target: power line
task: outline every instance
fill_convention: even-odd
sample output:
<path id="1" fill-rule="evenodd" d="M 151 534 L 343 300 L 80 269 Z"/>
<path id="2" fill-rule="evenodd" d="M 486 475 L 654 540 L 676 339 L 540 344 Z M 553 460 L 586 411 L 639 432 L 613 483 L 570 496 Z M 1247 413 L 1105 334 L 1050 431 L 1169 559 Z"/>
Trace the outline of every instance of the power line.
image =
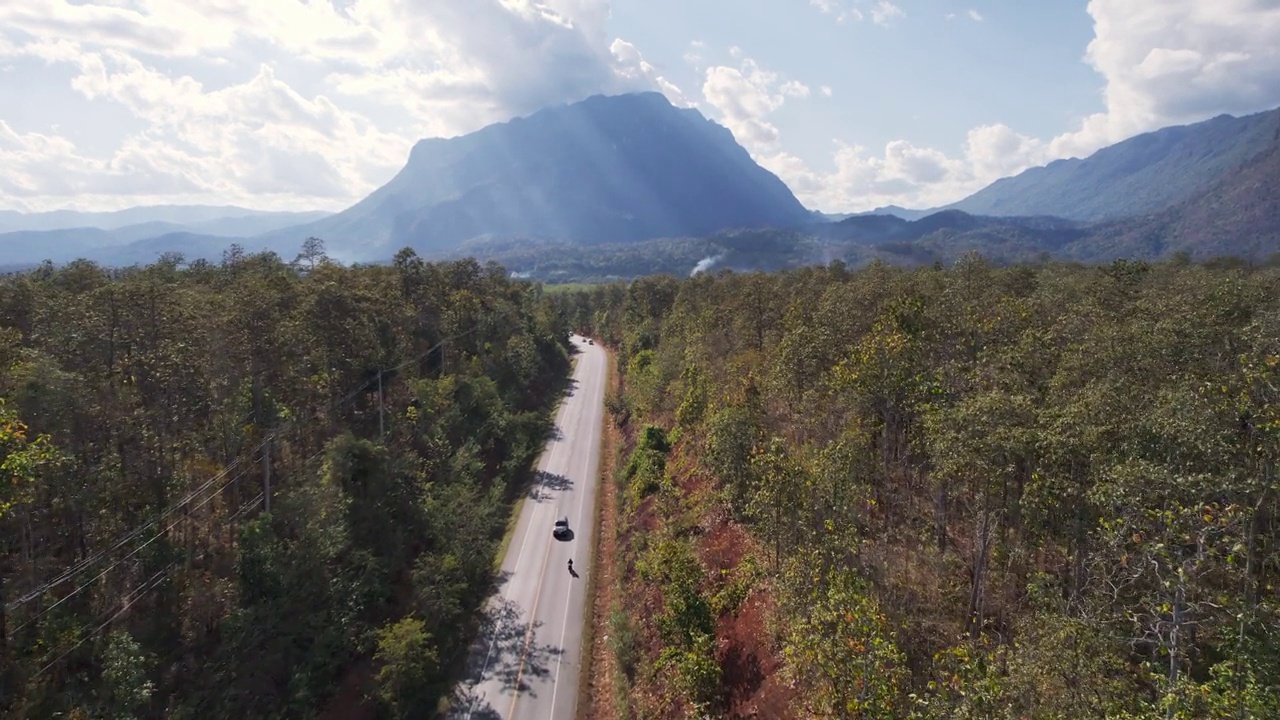
<path id="1" fill-rule="evenodd" d="M 219 473 L 142 525 L 126 533 L 105 549 L 68 567 L 56 577 L 5 605 L 8 612 L 39 598 L 49 591 L 69 581 L 139 536 L 146 530 L 184 506 L 213 484 L 237 468 L 244 459 L 243 455 L 231 463 Z M 478 325 L 465 331 L 443 339 L 419 355 L 387 370 L 380 370 L 378 376 L 367 380 L 343 398 L 330 403 L 330 409 L 338 408 L 352 401 L 376 381 L 380 381 L 382 372 L 396 372 L 423 360 L 446 343 L 471 335 L 480 330 Z M 250 458 L 280 434 L 299 426 L 299 419 L 295 418 L 271 430 L 267 437 L 248 453 Z M 83 590 L 82 586 L 39 614 L 37 618 Z M 120 563 L 137 552 L 135 552 L 118 561 L 97 576 L 86 585 L 96 581 Z M 308 458 L 308 462 L 323 453 L 323 449 Z M 231 481 L 237 480 L 244 475 L 243 471 Z M 141 547 L 144 547 L 154 541 L 154 537 Z"/>
<path id="2" fill-rule="evenodd" d="M 214 483 L 236 469 L 244 458 L 240 458 L 233 462 L 212 478 L 140 526 L 122 536 L 109 547 L 69 567 L 53 579 L 7 604 L 6 609 L 11 610 L 35 600 L 51 589 L 63 584 L 140 535 L 146 530 L 178 510 Z M 265 441 L 250 451 L 250 456 L 263 447 Z"/>
<path id="3" fill-rule="evenodd" d="M 262 502 L 265 497 L 265 492 L 263 492 L 238 510 L 228 518 L 229 521 L 234 520 L 257 505 Z"/>
<path id="4" fill-rule="evenodd" d="M 164 569 L 158 572 L 150 579 L 131 594 L 120 609 L 114 613 L 90 632 L 86 634 L 74 645 L 62 653 L 35 673 L 33 677 L 38 677 L 69 655 L 107 626 L 126 612 L 145 593 L 157 586 L 177 564 L 176 560 Z"/>
<path id="5" fill-rule="evenodd" d="M 216 475 L 145 523 L 122 536 L 107 548 L 69 567 L 52 580 L 6 606 L 10 610 L 28 603 L 86 571 L 96 563 L 140 536 L 144 532 L 189 503 L 195 498 L 241 465 L 246 456 L 241 456 Z M 175 560 L 131 593 L 120 608 L 100 623 L 73 645 L 37 671 L 35 677 L 41 676 L 129 610 L 135 602 L 165 579 L 179 561 Z M 177 526 L 183 519 L 179 518 L 103 570 L 97 575 L 11 631 L 16 633 L 38 621 L 47 614 L 79 594 Z M 399 371 L 426 358 L 446 343 L 472 334 L 479 330 L 479 325 L 466 331 L 442 340 L 420 355 L 388 370 L 379 370 L 376 380 L 381 394 L 383 373 Z M 270 443 L 276 436 L 299 426 L 299 420 L 295 418 L 268 432 L 264 440 L 251 450 L 246 457 L 251 458 Z M 248 470 L 242 470 L 189 510 L 197 510 L 208 504 L 230 485 L 243 477 Z M 374 382 L 372 377 L 347 395 L 331 405 L 331 409 L 343 406 L 354 399 Z M 256 507 L 267 499 L 265 488 L 257 497 L 231 515 L 227 520 L 233 520 Z M 307 464 L 324 453 L 322 448 L 303 461 Z"/>
<path id="6" fill-rule="evenodd" d="M 117 560 L 92 579 L 78 587 L 16 628 L 12 632 L 16 633 L 36 622 L 50 612 L 63 604 L 106 575 L 112 570 L 136 555 L 148 546 L 177 526 L 183 520 L 179 518 L 128 554 Z M 246 470 L 241 472 L 225 483 L 192 510 L 198 509 L 207 504 L 229 485 L 244 476 Z"/>

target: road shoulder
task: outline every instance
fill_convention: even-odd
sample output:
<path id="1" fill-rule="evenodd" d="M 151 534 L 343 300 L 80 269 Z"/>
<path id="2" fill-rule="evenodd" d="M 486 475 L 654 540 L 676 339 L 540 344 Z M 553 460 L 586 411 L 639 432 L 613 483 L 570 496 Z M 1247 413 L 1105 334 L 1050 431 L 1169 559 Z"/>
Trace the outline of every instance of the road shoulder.
<path id="1" fill-rule="evenodd" d="M 600 459 L 594 521 L 595 537 L 587 589 L 588 613 L 584 619 L 583 648 L 590 647 L 589 655 L 583 658 L 579 680 L 576 719 L 581 720 L 613 720 L 616 716 L 615 692 L 616 662 L 608 643 L 608 619 L 616 598 L 618 587 L 616 579 L 617 553 L 617 493 L 613 478 L 617 460 L 617 448 L 621 447 L 621 433 L 606 410 L 602 419 Z M 609 348 L 603 348 L 606 354 L 606 395 L 619 391 L 620 379 L 615 371 L 613 354 Z"/>

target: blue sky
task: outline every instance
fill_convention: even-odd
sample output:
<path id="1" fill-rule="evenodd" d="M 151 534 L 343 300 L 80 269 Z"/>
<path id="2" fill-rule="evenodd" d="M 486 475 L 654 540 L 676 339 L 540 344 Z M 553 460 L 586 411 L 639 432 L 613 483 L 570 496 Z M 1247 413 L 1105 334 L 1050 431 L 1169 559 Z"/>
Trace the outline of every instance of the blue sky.
<path id="1" fill-rule="evenodd" d="M 657 90 L 727 126 L 758 162 L 779 175 L 808 207 L 832 212 L 864 210 L 889 204 L 928 208 L 961 198 L 996 179 L 1060 157 L 1081 156 L 1141 132 L 1225 113 L 1242 114 L 1280 106 L 1280 5 L 1271 0 L 324 0 L 5 0 L 0 5 L 0 210 L 103 209 L 162 203 L 234 204 L 265 209 L 343 209 L 395 175 L 417 138 L 463 134 L 497 121 L 599 93 Z"/>
<path id="2" fill-rule="evenodd" d="M 698 87 L 703 79 L 683 58 L 695 41 L 706 44 L 700 55 L 713 64 L 733 63 L 728 50 L 736 46 L 762 66 L 815 88 L 832 87 L 832 97 L 782 108 L 775 121 L 791 149 L 802 157 L 827 155 L 832 138 L 841 137 L 878 148 L 899 137 L 950 152 L 959 152 L 969 128 L 1000 121 L 1036 136 L 1052 136 L 1078 124 L 1085 115 L 1102 110 L 1102 78 L 1082 60 L 1094 31 L 1082 1 L 957 3 L 953 0 L 920 0 L 885 27 L 868 20 L 836 22 L 834 17 L 797 2 L 690 2 L 679 0 L 622 0 L 615 3 L 611 27 L 617 35 L 631 39 L 662 72 L 680 87 Z"/>

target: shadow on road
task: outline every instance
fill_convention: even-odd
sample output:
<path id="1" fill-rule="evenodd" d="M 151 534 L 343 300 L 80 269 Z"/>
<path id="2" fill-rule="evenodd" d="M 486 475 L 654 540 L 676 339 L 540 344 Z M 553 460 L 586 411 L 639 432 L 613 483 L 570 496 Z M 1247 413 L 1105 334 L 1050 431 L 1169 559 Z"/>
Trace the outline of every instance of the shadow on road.
<path id="1" fill-rule="evenodd" d="M 539 470 L 535 472 L 534 481 L 529 485 L 528 498 L 537 502 L 551 498 L 552 493 L 570 490 L 573 486 L 573 481 L 564 476 Z"/>
<path id="2" fill-rule="evenodd" d="M 538 681 L 550 679 L 552 663 L 564 652 L 562 648 L 538 642 L 537 632 L 541 622 L 529 626 L 515 602 L 500 600 L 487 613 L 469 659 L 465 681 L 455 690 L 451 698 L 449 718 L 476 720 L 501 717 L 499 709 L 505 712 L 515 694 L 538 697 L 532 686 Z"/>
<path id="3" fill-rule="evenodd" d="M 491 592 L 500 593 L 505 585 L 510 579 L 513 574 L 511 571 L 502 570 L 493 576 Z M 480 629 L 483 631 L 484 627 Z"/>

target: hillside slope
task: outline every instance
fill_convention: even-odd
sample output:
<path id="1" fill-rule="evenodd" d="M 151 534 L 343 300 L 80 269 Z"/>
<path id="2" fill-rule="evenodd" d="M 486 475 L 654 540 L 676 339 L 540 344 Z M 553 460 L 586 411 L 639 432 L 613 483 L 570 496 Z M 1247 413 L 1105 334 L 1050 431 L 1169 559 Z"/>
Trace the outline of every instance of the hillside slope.
<path id="1" fill-rule="evenodd" d="M 1232 256 L 1261 261 L 1280 252 L 1280 195 L 1275 191 L 1280 185 L 1280 135 L 1276 140 L 1268 149 L 1205 190 L 1166 210 L 1141 218 L 1106 224 L 1094 228 L 1088 237 L 1068 247 L 1066 251 L 1070 256 L 1087 260 L 1101 260 L 1116 257 L 1136 257 L 1153 258 L 1181 251 L 1200 259 L 1218 256 Z"/>
<path id="2" fill-rule="evenodd" d="M 1280 109 L 1239 118 L 1225 115 L 1192 125 L 1171 127 L 1147 133 L 1097 151 L 1086 159 L 1061 160 L 1000 180 L 969 197 L 946 207 L 980 215 L 1049 215 L 1094 222 L 1151 214 L 1198 194 L 1219 181 L 1223 176 L 1265 151 L 1280 128 Z"/>

